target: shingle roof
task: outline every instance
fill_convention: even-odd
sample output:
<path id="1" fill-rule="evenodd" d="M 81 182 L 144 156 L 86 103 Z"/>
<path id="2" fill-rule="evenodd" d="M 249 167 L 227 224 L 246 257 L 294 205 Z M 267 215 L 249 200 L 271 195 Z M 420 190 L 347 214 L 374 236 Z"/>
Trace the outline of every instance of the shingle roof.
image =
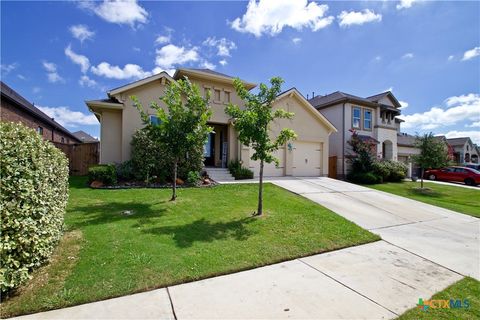
<path id="1" fill-rule="evenodd" d="M 184 68 L 184 70 L 189 71 L 197 71 L 207 73 L 214 75 L 225 77 L 229 78 L 234 79 L 234 77 L 218 72 L 214 71 L 210 69 L 204 68 Z"/>
<path id="2" fill-rule="evenodd" d="M 463 145 L 471 138 L 467 137 L 461 137 L 459 138 L 455 138 L 447 139 L 447 143 L 450 145 L 454 146 Z"/>
<path id="3" fill-rule="evenodd" d="M 415 136 L 406 134 L 398 134 L 397 137 L 397 143 L 398 145 L 407 146 L 414 146 L 414 145 L 416 138 Z"/>
<path id="4" fill-rule="evenodd" d="M 389 91 L 387 91 L 385 92 L 371 96 L 366 98 L 367 99 L 371 101 L 378 101 L 392 93 Z"/>
<path id="5" fill-rule="evenodd" d="M 0 81 L 1 87 L 1 96 L 11 101 L 20 108 L 34 117 L 53 127 L 57 130 L 80 142 L 82 142 L 76 137 L 68 130 L 32 104 L 2 81 Z"/>
<path id="6" fill-rule="evenodd" d="M 98 139 L 95 138 L 90 135 L 82 130 L 74 132 L 73 131 L 73 135 L 83 142 L 98 142 Z"/>
<path id="7" fill-rule="evenodd" d="M 372 104 L 372 101 L 353 95 L 345 93 L 340 91 L 336 91 L 336 92 L 323 96 L 319 95 L 311 99 L 309 99 L 309 101 L 313 106 L 317 108 L 320 107 L 330 104 L 337 101 L 348 100 L 352 100 L 359 101 L 363 102 L 367 104 Z"/>

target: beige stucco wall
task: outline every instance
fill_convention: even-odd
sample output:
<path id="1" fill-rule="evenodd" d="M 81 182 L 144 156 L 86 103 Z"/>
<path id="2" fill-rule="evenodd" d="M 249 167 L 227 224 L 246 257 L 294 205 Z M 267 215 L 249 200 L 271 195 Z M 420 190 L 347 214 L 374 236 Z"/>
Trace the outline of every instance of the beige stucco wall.
<path id="1" fill-rule="evenodd" d="M 101 140 L 100 159 L 100 163 L 104 164 L 111 163 L 117 163 L 121 162 L 122 147 L 122 143 L 121 139 L 122 135 L 122 113 L 119 111 L 103 111 L 101 115 Z"/>
<path id="2" fill-rule="evenodd" d="M 375 129 L 376 133 L 376 139 L 380 142 L 377 148 L 377 154 L 380 158 L 382 155 L 382 143 L 386 141 L 390 141 L 392 144 L 392 156 L 391 160 L 395 160 L 394 161 L 398 160 L 397 141 L 397 131 L 394 129 L 377 128 Z"/>
<path id="3" fill-rule="evenodd" d="M 155 115 L 156 111 L 150 107 L 151 102 L 155 102 L 161 107 L 166 108 L 165 104 L 158 98 L 164 95 L 166 85 L 165 78 L 160 80 L 140 86 L 124 92 L 115 96 L 115 97 L 124 104 L 122 121 L 121 148 L 121 157 L 115 161 L 120 162 L 129 160 L 131 156 L 131 144 L 132 136 L 136 130 L 144 126 L 138 111 L 134 106 L 130 96 L 135 95 L 149 115 Z M 199 86 L 201 92 L 203 95 L 206 88 L 211 88 L 212 92 L 210 104 L 212 111 L 212 116 L 210 120 L 211 124 L 228 124 L 229 117 L 225 114 L 224 110 L 227 104 L 224 100 L 226 91 L 230 92 L 230 96 L 231 102 L 239 105 L 243 104 L 241 100 L 236 94 L 233 85 L 217 82 L 211 82 L 195 78 L 189 78 L 192 82 Z M 238 156 L 239 149 L 234 130 L 230 129 L 226 130 L 225 134 L 227 134 L 229 143 L 228 148 L 228 156 L 229 160 L 236 159 Z M 214 100 L 213 90 L 219 89 L 221 93 L 221 101 Z"/>

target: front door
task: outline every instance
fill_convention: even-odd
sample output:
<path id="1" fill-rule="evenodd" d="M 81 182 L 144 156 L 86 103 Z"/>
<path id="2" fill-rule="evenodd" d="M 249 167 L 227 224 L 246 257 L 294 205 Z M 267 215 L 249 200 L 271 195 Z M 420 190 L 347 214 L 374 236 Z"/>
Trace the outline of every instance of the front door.
<path id="1" fill-rule="evenodd" d="M 204 162 L 205 166 L 214 166 L 215 164 L 215 133 L 213 132 L 208 135 L 207 143 L 204 146 L 204 155 L 205 159 Z"/>

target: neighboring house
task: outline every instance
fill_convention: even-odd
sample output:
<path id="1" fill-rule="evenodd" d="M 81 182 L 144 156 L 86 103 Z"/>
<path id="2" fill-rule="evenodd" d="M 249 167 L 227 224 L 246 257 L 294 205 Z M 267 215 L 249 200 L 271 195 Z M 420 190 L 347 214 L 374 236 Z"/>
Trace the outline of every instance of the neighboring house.
<path id="1" fill-rule="evenodd" d="M 398 160 L 398 152 L 397 135 L 400 131 L 400 123 L 403 121 L 397 118 L 400 113 L 400 104 L 390 91 L 364 98 L 338 91 L 324 96 L 316 96 L 308 101 L 338 129 L 338 132 L 334 133 L 330 136 L 330 144 L 329 154 L 336 157 L 337 176 L 344 178 L 348 171 L 348 158 L 352 153 L 348 143 L 352 135 L 352 130 L 356 131 L 362 139 L 370 140 L 376 144 L 376 151 L 378 158 L 382 158 L 392 160 Z M 402 157 L 406 156 L 402 153 Z"/>
<path id="2" fill-rule="evenodd" d="M 98 140 L 82 130 L 74 132 L 72 134 L 84 143 L 95 143 L 99 142 Z"/>
<path id="3" fill-rule="evenodd" d="M 415 147 L 415 143 L 416 137 L 412 135 L 407 135 L 409 134 L 399 132 L 397 136 L 397 152 L 398 160 L 406 164 L 408 169 L 407 173 L 407 177 L 417 176 L 421 175 L 418 172 L 418 168 L 412 160 L 412 155 L 420 154 L 420 149 Z"/>
<path id="4" fill-rule="evenodd" d="M 158 121 L 154 110 L 148 106 L 154 101 L 165 108 L 164 104 L 159 99 L 168 84 L 185 77 L 197 85 L 204 94 L 210 90 L 213 114 L 209 123 L 214 129 L 204 148 L 206 166 L 225 167 L 229 161 L 239 160 L 258 175 L 259 163 L 250 159 L 252 153 L 251 149 L 242 145 L 237 138 L 237 134 L 229 116 L 224 112 L 226 105 L 231 102 L 242 107 L 243 102 L 237 95 L 233 86 L 233 77 L 207 69 L 180 69 L 176 71 L 173 77 L 164 72 L 109 91 L 107 99 L 86 101 L 87 105 L 100 121 L 101 127 L 100 141 L 101 145 L 100 163 L 120 163 L 130 159 L 132 134 L 144 126 L 138 113 L 129 96 L 136 95 L 149 114 L 151 121 Z M 295 113 L 294 119 L 290 120 L 282 119 L 272 124 L 271 128 L 272 134 L 276 136 L 282 127 L 289 127 L 297 133 L 298 139 L 283 146 L 276 154 L 280 161 L 278 169 L 274 164 L 265 165 L 264 176 L 282 176 L 286 175 L 307 176 L 319 176 L 328 174 L 329 135 L 336 131 L 335 127 L 308 102 L 296 89 L 292 88 L 280 94 L 274 105 Z M 257 85 L 243 80 L 245 86 L 249 91 Z"/>
<path id="5" fill-rule="evenodd" d="M 34 129 L 46 140 L 67 144 L 80 143 L 81 141 L 65 128 L 36 107 L 8 86 L 2 81 L 1 84 L 1 104 L 0 109 L 1 121 L 19 122 L 30 128 Z"/>
<path id="6" fill-rule="evenodd" d="M 452 138 L 446 140 L 449 145 L 453 148 L 454 156 L 453 160 L 458 164 L 471 163 L 479 163 L 479 157 L 480 155 L 477 146 L 473 143 L 469 137 L 461 137 L 459 138 Z"/>

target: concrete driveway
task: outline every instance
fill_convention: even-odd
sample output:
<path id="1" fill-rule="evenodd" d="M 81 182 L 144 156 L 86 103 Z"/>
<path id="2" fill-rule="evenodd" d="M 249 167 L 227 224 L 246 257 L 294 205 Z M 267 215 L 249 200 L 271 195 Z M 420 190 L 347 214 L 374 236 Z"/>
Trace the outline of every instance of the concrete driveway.
<path id="1" fill-rule="evenodd" d="M 340 215 L 366 229 L 381 236 L 387 242 L 465 276 L 470 276 L 480 280 L 480 250 L 479 246 L 480 230 L 480 219 L 417 201 L 345 182 L 328 178 L 318 177 L 316 178 L 300 178 L 288 180 L 278 179 L 272 179 L 271 182 L 288 190 L 303 196 L 330 209 Z"/>
<path id="2" fill-rule="evenodd" d="M 293 260 L 246 271 L 113 299 L 21 317 L 21 319 L 83 319 L 87 318 L 106 319 L 341 319 L 392 319 L 415 306 L 419 298 L 426 298 L 468 275 L 479 279 L 479 219 L 382 192 L 327 178 L 275 178 L 266 180 L 318 203 L 382 237 L 381 241 Z"/>

